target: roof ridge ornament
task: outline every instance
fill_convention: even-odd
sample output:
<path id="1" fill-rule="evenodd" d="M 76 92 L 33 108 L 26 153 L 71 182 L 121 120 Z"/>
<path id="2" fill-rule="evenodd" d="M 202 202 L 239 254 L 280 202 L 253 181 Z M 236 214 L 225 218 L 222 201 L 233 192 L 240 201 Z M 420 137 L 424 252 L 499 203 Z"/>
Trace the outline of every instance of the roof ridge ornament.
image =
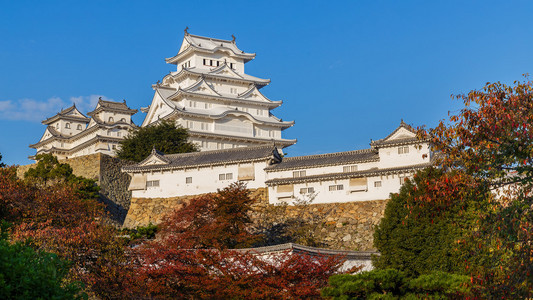
<path id="1" fill-rule="evenodd" d="M 185 29 L 184 28 L 184 33 L 186 36 L 190 35 L 188 32 L 189 27 L 187 25 Z"/>
<path id="2" fill-rule="evenodd" d="M 231 37 L 232 37 L 232 41 L 231 41 L 234 45 L 235 43 L 236 37 L 232 34 Z"/>

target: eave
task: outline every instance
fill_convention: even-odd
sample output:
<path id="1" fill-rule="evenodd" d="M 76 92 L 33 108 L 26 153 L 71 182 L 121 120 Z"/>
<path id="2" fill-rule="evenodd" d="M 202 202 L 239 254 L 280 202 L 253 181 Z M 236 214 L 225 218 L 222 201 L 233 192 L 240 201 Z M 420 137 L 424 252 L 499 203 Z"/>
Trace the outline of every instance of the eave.
<path id="1" fill-rule="evenodd" d="M 408 173 L 412 173 L 418 170 L 423 169 L 432 165 L 431 163 L 421 164 L 401 167 L 380 169 L 363 170 L 359 171 L 351 172 L 345 172 L 322 174 L 299 177 L 277 178 L 265 181 L 265 184 L 269 186 L 274 186 L 286 184 L 293 184 L 315 182 L 319 181 L 338 180 L 353 178 L 380 176 Z"/>

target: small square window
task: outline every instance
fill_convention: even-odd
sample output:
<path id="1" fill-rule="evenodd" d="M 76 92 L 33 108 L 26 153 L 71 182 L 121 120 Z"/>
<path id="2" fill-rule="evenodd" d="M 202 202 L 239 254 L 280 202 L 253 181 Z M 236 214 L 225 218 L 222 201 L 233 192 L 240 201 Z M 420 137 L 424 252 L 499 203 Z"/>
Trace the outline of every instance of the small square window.
<path id="1" fill-rule="evenodd" d="M 374 187 L 381 187 L 382 186 L 382 182 L 380 181 L 375 181 L 374 183 Z"/>
<path id="2" fill-rule="evenodd" d="M 409 146 L 402 146 L 398 147 L 398 154 L 404 154 L 409 153 Z"/>
<path id="3" fill-rule="evenodd" d="M 301 188 L 300 190 L 300 194 L 309 194 L 314 193 L 314 188 L 312 187 L 309 187 L 305 188 Z"/>
<path id="4" fill-rule="evenodd" d="M 293 171 L 293 177 L 302 177 L 306 176 L 306 172 L 305 170 L 303 171 Z"/>
<path id="5" fill-rule="evenodd" d="M 186 184 L 191 184 L 192 182 L 192 177 L 186 177 L 186 181 L 185 179 Z"/>
<path id="6" fill-rule="evenodd" d="M 159 187 L 159 180 L 154 180 L 150 181 L 147 181 L 146 184 L 147 187 Z"/>
<path id="7" fill-rule="evenodd" d="M 329 191 L 339 191 L 343 190 L 343 185 L 330 185 L 329 187 Z"/>

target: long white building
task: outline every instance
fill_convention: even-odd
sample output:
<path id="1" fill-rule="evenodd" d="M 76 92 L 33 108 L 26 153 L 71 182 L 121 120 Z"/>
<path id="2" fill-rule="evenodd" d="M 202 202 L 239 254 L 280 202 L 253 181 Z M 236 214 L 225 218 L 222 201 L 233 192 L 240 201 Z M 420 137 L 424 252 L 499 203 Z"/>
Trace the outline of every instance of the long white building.
<path id="1" fill-rule="evenodd" d="M 295 199 L 313 200 L 313 203 L 345 202 L 388 199 L 391 193 L 398 192 L 405 178 L 411 176 L 415 171 L 431 165 L 431 154 L 428 142 L 417 140 L 415 131 L 402 121 L 399 127 L 384 139 L 372 142 L 368 149 L 317 155 L 284 158 L 279 153 L 278 149 L 272 145 L 259 146 L 181 154 L 165 155 L 154 150 L 150 156 L 138 164 L 122 168 L 132 177 L 130 188 L 133 198 L 170 198 L 215 192 L 235 181 L 246 181 L 248 189 L 268 188 L 269 202 L 274 204 L 282 202 L 293 203 Z"/>
<path id="2" fill-rule="evenodd" d="M 276 144 L 282 147 L 294 144 L 297 140 L 283 139 L 281 131 L 294 125 L 294 121 L 284 121 L 275 117 L 270 111 L 282 105 L 282 101 L 272 101 L 262 94 L 260 89 L 269 84 L 270 80 L 252 76 L 245 73 L 245 64 L 254 59 L 256 54 L 242 51 L 237 46 L 234 40 L 225 40 L 199 36 L 190 34 L 185 29 L 185 35 L 178 53 L 174 56 L 166 59 L 167 63 L 177 65 L 177 70 L 168 74 L 159 82 L 152 86 L 155 91 L 150 107 L 140 109 L 147 114 L 142 126 L 148 126 L 168 118 L 190 131 L 190 141 L 197 143 L 202 151 L 227 149 L 252 146 Z"/>
<path id="3" fill-rule="evenodd" d="M 54 116 L 41 122 L 47 126 L 44 133 L 38 143 L 29 146 L 37 150 L 36 155 L 41 154 L 48 153 L 52 154 L 60 159 L 64 159 L 96 153 L 101 153 L 114 156 L 119 146 L 119 142 L 128 134 L 129 130 L 136 127 L 130 117 L 138 111 L 128 107 L 125 101 L 121 102 L 108 101 L 99 99 L 96 108 L 87 114 L 89 117 L 86 116 L 77 109 L 75 105 L 61 111 Z M 36 157 L 31 155 L 30 160 Z"/>

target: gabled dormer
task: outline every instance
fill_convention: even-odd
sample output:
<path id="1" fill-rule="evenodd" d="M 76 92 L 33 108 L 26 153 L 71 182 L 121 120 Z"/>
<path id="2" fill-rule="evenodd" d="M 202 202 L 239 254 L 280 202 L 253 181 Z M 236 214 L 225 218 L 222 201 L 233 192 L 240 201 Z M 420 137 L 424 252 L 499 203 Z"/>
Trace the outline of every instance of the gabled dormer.
<path id="1" fill-rule="evenodd" d="M 142 166 L 161 165 L 166 165 L 170 164 L 171 161 L 167 158 L 165 158 L 163 153 L 159 151 L 157 151 L 154 146 L 149 156 L 139 163 L 138 166 Z"/>
<path id="2" fill-rule="evenodd" d="M 383 139 L 377 140 L 371 142 L 371 146 L 374 148 L 388 147 L 398 145 L 402 145 L 408 143 L 413 143 L 418 141 L 416 134 L 416 130 L 402 120 L 401 121 L 400 126 L 396 128 L 393 132 Z"/>
<path id="3" fill-rule="evenodd" d="M 371 143 L 372 148 L 378 151 L 380 159 L 380 167 L 384 168 L 401 166 L 411 164 L 411 165 L 429 163 L 431 160 L 431 152 L 429 146 L 429 141 L 425 139 L 418 139 L 416 130 L 407 124 L 402 120 L 399 127 L 386 137 L 384 139 L 373 141 Z"/>

